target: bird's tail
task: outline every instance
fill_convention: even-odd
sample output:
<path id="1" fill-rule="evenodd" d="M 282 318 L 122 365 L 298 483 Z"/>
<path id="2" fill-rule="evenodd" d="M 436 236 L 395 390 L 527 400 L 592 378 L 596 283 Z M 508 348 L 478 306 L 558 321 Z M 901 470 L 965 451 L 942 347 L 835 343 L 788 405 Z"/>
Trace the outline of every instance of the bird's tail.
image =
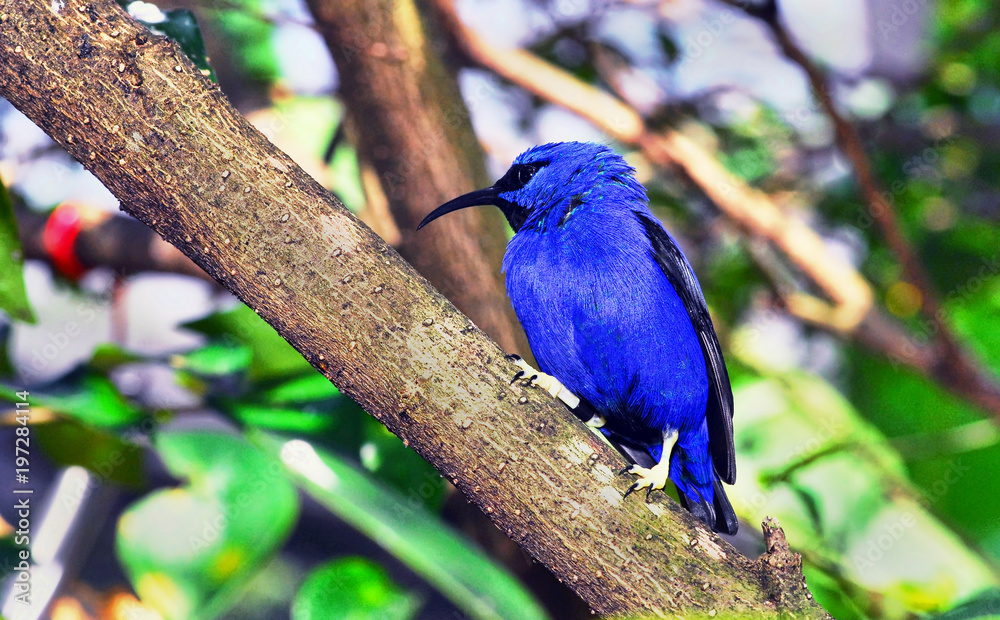
<path id="1" fill-rule="evenodd" d="M 671 456 L 671 476 L 678 488 L 678 497 L 682 506 L 717 532 L 733 535 L 738 531 L 738 520 L 709 455 L 706 460 L 698 461 L 697 465 L 688 461 L 679 441 L 674 447 Z M 709 486 L 705 478 L 709 478 L 712 482 Z M 711 491 L 711 500 L 705 499 Z M 678 474 L 677 478 L 673 478 L 674 471 Z M 699 478 L 705 482 L 695 483 Z"/>
<path id="2" fill-rule="evenodd" d="M 713 498 L 711 504 L 699 494 L 696 500 L 679 490 L 678 495 L 681 505 L 705 523 L 715 531 L 734 536 L 738 530 L 738 520 L 717 474 L 713 474 Z"/>
<path id="3" fill-rule="evenodd" d="M 724 534 L 734 535 L 741 526 L 726 494 L 718 475 L 712 474 L 712 503 L 710 504 L 699 494 L 697 501 L 681 492 L 677 492 L 677 496 L 681 501 L 681 505 L 715 531 Z"/>

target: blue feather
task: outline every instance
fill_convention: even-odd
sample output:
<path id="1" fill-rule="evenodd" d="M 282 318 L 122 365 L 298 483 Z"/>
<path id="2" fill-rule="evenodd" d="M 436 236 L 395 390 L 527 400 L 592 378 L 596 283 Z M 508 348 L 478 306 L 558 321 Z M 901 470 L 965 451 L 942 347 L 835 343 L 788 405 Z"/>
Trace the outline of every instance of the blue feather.
<path id="1" fill-rule="evenodd" d="M 503 260 L 507 290 L 541 371 L 554 377 L 606 419 L 601 431 L 625 454 L 645 467 L 669 458 L 670 476 L 684 505 L 717 530 L 734 533 L 738 524 L 718 479 L 732 483 L 735 477 L 732 435 L 732 396 L 721 353 L 697 279 L 673 239 L 649 211 L 647 194 L 624 159 L 605 146 L 589 143 L 557 143 L 537 146 L 519 155 L 508 172 L 492 187 L 450 201 L 427 216 L 421 226 L 447 212 L 477 204 L 494 204 L 502 209 L 515 231 Z M 676 432 L 678 441 L 670 454 L 662 454 L 664 435 Z"/>

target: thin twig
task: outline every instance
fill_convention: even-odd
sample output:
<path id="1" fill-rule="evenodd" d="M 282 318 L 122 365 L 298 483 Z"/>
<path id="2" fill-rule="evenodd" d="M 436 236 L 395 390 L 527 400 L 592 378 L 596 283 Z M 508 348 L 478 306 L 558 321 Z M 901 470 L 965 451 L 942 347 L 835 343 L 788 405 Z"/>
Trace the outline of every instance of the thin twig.
<path id="1" fill-rule="evenodd" d="M 783 55 L 803 70 L 817 101 L 834 125 L 838 145 L 854 169 L 860 193 L 873 220 L 877 223 L 888 246 L 902 266 L 906 279 L 920 291 L 922 313 L 929 325 L 930 341 L 936 350 L 932 366 L 924 369 L 943 382 L 958 382 L 967 388 L 985 392 L 978 402 L 1000 417 L 1000 391 L 997 387 L 995 377 L 989 375 L 978 361 L 973 358 L 946 322 L 941 319 L 944 315 L 939 296 L 926 269 L 913 246 L 902 231 L 893 202 L 873 172 L 863 141 L 854 124 L 847 120 L 836 107 L 825 76 L 797 44 L 781 21 L 777 10 L 761 12 L 747 9 L 747 4 L 738 0 L 723 0 L 726 4 L 743 9 L 746 13 L 767 25 Z"/>

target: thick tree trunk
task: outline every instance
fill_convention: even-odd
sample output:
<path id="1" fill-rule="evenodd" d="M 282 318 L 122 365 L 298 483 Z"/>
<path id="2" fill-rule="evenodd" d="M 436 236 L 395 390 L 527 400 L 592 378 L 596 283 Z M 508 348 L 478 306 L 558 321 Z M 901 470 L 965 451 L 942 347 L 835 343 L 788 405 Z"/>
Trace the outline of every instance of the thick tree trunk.
<path id="1" fill-rule="evenodd" d="M 0 0 L 0 92 L 105 183 L 129 213 L 146 223 L 254 309 L 334 383 L 418 451 L 494 519 L 497 526 L 570 585 L 599 613 L 638 611 L 660 615 L 685 612 L 825 616 L 806 592 L 793 559 L 777 543 L 763 561 L 749 562 L 672 502 L 657 504 L 621 498 L 625 483 L 613 474 L 625 462 L 543 392 L 508 384 L 515 367 L 503 361 L 502 351 L 384 243 L 252 127 L 169 41 L 152 35 L 127 17 L 113 0 Z"/>

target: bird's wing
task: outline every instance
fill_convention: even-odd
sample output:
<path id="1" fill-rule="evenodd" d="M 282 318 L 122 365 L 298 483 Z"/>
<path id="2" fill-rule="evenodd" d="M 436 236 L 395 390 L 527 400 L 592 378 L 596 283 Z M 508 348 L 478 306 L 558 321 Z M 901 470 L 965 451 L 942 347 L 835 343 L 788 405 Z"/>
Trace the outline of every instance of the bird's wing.
<path id="1" fill-rule="evenodd" d="M 705 359 L 709 385 L 709 396 L 706 414 L 709 433 L 709 443 L 715 469 L 722 480 L 729 484 L 734 484 L 736 475 L 735 452 L 732 421 L 734 409 L 731 385 L 719 342 L 701 289 L 690 265 L 660 222 L 648 214 L 635 212 L 651 243 L 655 259 L 681 299 L 699 338 Z"/>

